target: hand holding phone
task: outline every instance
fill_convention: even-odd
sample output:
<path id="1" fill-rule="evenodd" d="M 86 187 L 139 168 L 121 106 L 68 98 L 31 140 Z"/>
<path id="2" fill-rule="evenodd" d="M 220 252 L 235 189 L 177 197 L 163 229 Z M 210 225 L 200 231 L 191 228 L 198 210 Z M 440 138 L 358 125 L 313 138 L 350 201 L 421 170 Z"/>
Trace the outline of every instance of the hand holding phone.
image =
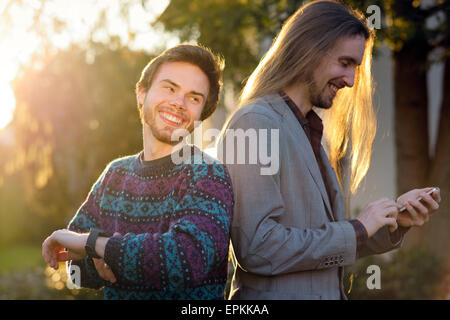
<path id="1" fill-rule="evenodd" d="M 434 187 L 426 193 L 429 195 L 430 195 L 434 192 L 438 190 L 436 189 L 438 188 Z M 404 206 L 402 206 L 399 211 L 399 213 L 401 213 L 406 210 L 406 207 Z M 422 197 L 420 197 L 416 200 L 421 201 L 422 199 Z"/>
<path id="2" fill-rule="evenodd" d="M 439 204 L 441 200 L 439 188 L 435 187 L 436 188 L 424 188 L 411 190 L 400 196 L 397 200 L 398 206 L 402 205 L 397 216 L 397 222 L 399 227 L 420 227 L 428 222 L 433 212 L 434 212 L 439 208 Z"/>

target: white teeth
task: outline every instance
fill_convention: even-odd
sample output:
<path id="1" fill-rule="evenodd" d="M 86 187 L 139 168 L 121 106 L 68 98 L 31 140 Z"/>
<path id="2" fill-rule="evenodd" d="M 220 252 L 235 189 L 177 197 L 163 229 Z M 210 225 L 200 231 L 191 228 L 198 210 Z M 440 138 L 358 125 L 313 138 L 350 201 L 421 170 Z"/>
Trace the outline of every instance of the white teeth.
<path id="1" fill-rule="evenodd" d="M 164 118 L 168 120 L 176 123 L 179 124 L 182 122 L 181 120 L 169 114 L 163 112 L 162 111 L 161 116 Z"/>
<path id="2" fill-rule="evenodd" d="M 338 87 L 332 84 L 330 84 L 330 88 L 334 91 L 335 94 L 338 90 Z"/>

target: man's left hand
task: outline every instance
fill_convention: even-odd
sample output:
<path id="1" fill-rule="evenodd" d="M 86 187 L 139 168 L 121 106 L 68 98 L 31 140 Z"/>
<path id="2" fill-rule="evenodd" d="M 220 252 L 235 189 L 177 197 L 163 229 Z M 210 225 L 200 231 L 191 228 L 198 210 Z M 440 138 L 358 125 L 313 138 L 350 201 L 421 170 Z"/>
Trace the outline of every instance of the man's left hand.
<path id="1" fill-rule="evenodd" d="M 397 200 L 398 204 L 405 206 L 406 210 L 398 214 L 397 221 L 398 225 L 404 227 L 422 226 L 429 221 L 431 214 L 439 208 L 439 204 L 441 200 L 439 188 L 430 195 L 426 193 L 433 188 L 424 188 L 422 189 L 414 189 L 400 196 Z M 420 196 L 423 200 L 417 200 Z"/>
<path id="2" fill-rule="evenodd" d="M 46 262 L 54 269 L 58 269 L 59 262 L 71 260 L 81 260 L 87 255 L 84 248 L 87 240 L 87 234 L 81 234 L 64 229 L 62 229 L 54 232 L 48 237 L 45 240 L 42 245 L 42 254 Z M 63 251 L 65 247 L 69 251 Z"/>

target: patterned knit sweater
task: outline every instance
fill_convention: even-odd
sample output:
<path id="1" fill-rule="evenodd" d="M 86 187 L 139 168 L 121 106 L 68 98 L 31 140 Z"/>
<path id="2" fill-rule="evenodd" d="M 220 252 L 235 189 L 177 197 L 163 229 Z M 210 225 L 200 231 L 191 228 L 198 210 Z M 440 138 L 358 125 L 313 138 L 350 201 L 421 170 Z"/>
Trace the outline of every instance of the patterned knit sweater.
<path id="1" fill-rule="evenodd" d="M 142 153 L 116 160 L 109 164 L 92 188 L 87 198 L 69 224 L 69 229 L 76 232 L 88 232 L 91 227 L 97 227 L 111 234 L 118 232 L 122 235 L 111 237 L 105 248 L 105 262 L 109 265 L 117 280 L 114 284 L 100 278 L 90 258 L 67 263 L 69 273 L 71 264 L 79 266 L 81 273 L 81 286 L 98 289 L 104 286 L 104 299 L 222 299 L 227 276 L 229 235 L 233 209 L 233 196 L 230 178 L 225 166 L 213 160 L 197 148 L 191 147 L 191 154 L 185 157 L 191 164 L 175 164 L 169 156 L 151 161 L 142 161 Z"/>

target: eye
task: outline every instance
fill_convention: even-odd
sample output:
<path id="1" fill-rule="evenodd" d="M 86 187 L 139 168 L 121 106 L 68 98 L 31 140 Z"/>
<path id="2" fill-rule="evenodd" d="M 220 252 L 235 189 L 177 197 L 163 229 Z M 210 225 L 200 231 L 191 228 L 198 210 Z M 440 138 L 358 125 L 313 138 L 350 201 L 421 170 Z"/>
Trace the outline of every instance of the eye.
<path id="1" fill-rule="evenodd" d="M 164 89 L 168 90 L 170 92 L 174 92 L 175 91 L 173 87 L 169 86 L 165 86 Z"/>
<path id="2" fill-rule="evenodd" d="M 344 68 L 347 68 L 349 65 L 350 64 L 346 61 L 342 61 L 341 64 Z"/>
<path id="3" fill-rule="evenodd" d="M 191 96 L 190 99 L 192 103 L 197 104 L 201 103 L 201 99 L 200 98 L 195 96 Z"/>

